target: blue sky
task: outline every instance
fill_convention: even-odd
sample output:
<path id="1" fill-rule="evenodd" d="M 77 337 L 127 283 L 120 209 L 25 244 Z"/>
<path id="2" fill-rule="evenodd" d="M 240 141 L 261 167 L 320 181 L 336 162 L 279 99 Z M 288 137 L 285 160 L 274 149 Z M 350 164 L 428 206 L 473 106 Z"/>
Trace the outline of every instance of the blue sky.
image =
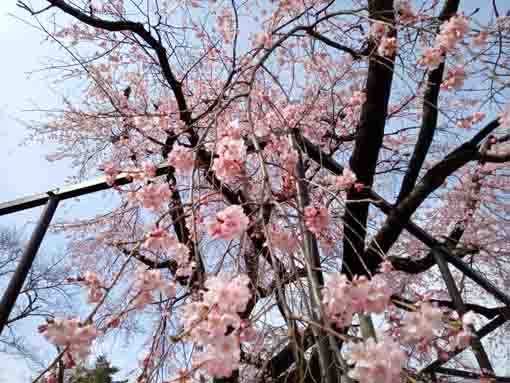
<path id="1" fill-rule="evenodd" d="M 33 108 L 37 105 L 44 106 L 55 104 L 58 99 L 48 87 L 48 82 L 39 76 L 28 76 L 29 72 L 41 67 L 42 59 L 52 55 L 50 44 L 42 44 L 43 34 L 7 14 L 11 12 L 21 15 L 15 6 L 15 1 L 5 1 L 0 3 L 0 42 L 3 52 L 0 62 L 0 140 L 1 144 L 0 157 L 0 201 L 2 202 L 26 195 L 51 189 L 63 182 L 70 173 L 70 169 L 63 163 L 48 163 L 44 158 L 44 147 L 20 146 L 20 142 L 27 134 L 26 128 L 17 120 L 30 120 L 30 115 L 22 110 Z M 30 371 L 22 360 L 9 358 L 0 353 L 0 382 L 20 383 L 29 381 Z M 33 209 L 25 213 L 0 217 L 0 226 L 26 227 L 24 231 L 29 232 L 28 222 L 38 216 L 41 209 Z"/>
<path id="2" fill-rule="evenodd" d="M 44 34 L 12 16 L 13 14 L 29 21 L 28 15 L 15 6 L 16 1 L 1 1 L 0 6 L 0 42 L 3 52 L 0 62 L 0 147 L 0 203 L 25 196 L 50 190 L 65 184 L 67 178 L 75 174 L 66 162 L 47 162 L 45 156 L 48 152 L 48 146 L 43 147 L 35 145 L 20 145 L 28 133 L 23 123 L 37 118 L 41 115 L 27 110 L 49 108 L 59 105 L 61 88 L 57 92 L 51 88 L 51 80 L 42 73 L 32 73 L 43 68 L 50 58 L 59 54 L 54 45 L 44 41 Z M 22 359 L 15 359 L 0 353 L 0 383 L 24 383 L 29 381 L 33 373 Z M 30 234 L 33 223 L 38 217 L 43 208 L 38 208 L 0 218 L 0 226 L 21 228 L 26 237 Z M 82 217 L 94 207 L 100 208 L 105 202 L 100 195 L 87 196 L 87 206 L 70 202 L 61 205 L 54 220 L 65 216 Z M 44 251 L 38 255 L 45 256 L 62 251 L 64 247 L 63 239 L 54 237 L 47 237 L 43 245 Z M 35 329 L 36 323 L 31 323 L 27 332 Z M 34 333 L 35 345 L 39 340 L 39 335 Z"/>

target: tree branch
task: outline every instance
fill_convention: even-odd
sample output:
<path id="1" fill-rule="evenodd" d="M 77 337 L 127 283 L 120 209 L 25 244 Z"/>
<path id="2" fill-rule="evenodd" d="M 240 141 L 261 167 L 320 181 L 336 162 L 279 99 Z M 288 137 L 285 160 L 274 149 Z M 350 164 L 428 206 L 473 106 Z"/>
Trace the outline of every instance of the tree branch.
<path id="1" fill-rule="evenodd" d="M 343 271 L 349 276 L 369 274 L 377 264 L 374 260 L 363 256 L 364 252 L 369 203 L 365 202 L 368 196 L 367 191 L 372 185 L 380 149 L 382 145 L 393 76 L 394 58 L 376 56 L 370 60 L 367 78 L 366 91 L 367 98 L 362 108 L 359 125 L 357 129 L 354 149 L 350 161 L 350 166 L 357 178 L 366 188 L 361 191 L 351 188 L 347 194 L 347 201 L 344 218 L 343 265 Z M 372 19 L 383 21 L 393 27 L 394 23 L 393 0 L 370 1 L 369 12 Z M 396 37 L 396 30 L 392 28 L 390 31 L 391 37 Z"/>
<path id="2" fill-rule="evenodd" d="M 367 253 L 367 258 L 375 260 L 371 270 L 373 273 L 382 260 L 382 255 L 386 254 L 391 247 L 396 241 L 414 213 L 425 200 L 436 190 L 441 186 L 448 177 L 470 161 L 474 160 L 479 158 L 479 143 L 495 130 L 500 125 L 497 119 L 491 122 L 478 133 L 470 140 L 451 152 L 445 158 L 430 169 L 424 176 L 418 185 L 413 190 L 410 195 L 393 208 L 379 231 L 370 244 Z"/>
<path id="3" fill-rule="evenodd" d="M 319 33 L 312 28 L 308 28 L 310 29 L 306 29 L 306 33 L 312 37 L 320 41 L 329 46 L 339 50 L 350 54 L 354 60 L 358 60 L 362 58 L 362 54 L 349 47 L 343 45 L 338 43 Z"/>

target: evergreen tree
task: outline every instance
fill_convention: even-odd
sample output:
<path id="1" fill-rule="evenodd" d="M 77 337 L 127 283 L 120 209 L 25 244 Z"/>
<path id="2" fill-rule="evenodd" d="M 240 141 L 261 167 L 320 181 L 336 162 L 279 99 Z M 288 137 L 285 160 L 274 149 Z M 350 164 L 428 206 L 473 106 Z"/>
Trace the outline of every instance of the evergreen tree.
<path id="1" fill-rule="evenodd" d="M 113 377 L 119 370 L 119 369 L 110 365 L 110 363 L 105 356 L 99 356 L 96 360 L 93 368 L 79 367 L 75 368 L 75 372 L 71 378 L 69 383 L 126 383 L 128 380 L 118 381 L 114 380 Z"/>

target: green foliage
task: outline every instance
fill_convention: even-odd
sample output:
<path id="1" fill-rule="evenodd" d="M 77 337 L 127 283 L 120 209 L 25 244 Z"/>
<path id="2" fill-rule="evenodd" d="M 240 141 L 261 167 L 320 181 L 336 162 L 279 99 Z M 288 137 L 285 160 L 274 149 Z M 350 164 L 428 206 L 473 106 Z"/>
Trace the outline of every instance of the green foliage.
<path id="1" fill-rule="evenodd" d="M 119 370 L 118 368 L 112 367 L 107 359 L 103 356 L 99 356 L 96 360 L 94 368 L 77 367 L 72 377 L 70 378 L 69 383 L 127 383 L 127 380 L 119 381 L 114 380 L 113 377 Z"/>

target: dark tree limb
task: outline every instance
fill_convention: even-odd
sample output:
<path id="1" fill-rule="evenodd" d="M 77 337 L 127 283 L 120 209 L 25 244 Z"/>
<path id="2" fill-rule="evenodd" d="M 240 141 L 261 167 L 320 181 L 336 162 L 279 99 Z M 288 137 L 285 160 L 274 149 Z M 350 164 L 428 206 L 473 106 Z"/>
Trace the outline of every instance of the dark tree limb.
<path id="1" fill-rule="evenodd" d="M 498 316 L 503 316 L 510 319 L 510 306 L 492 307 L 487 307 L 476 304 L 465 303 L 464 305 L 468 311 L 472 311 L 477 314 L 481 315 L 488 319 L 492 319 Z M 415 306 L 416 302 L 393 294 L 392 299 L 392 303 L 397 307 L 404 310 L 409 311 L 411 310 L 409 306 Z M 440 307 L 448 308 L 454 310 L 455 308 L 453 301 L 449 301 L 436 299 L 432 299 L 428 301 Z"/>
<path id="2" fill-rule="evenodd" d="M 47 0 L 48 3 L 80 21 L 90 26 L 112 32 L 131 32 L 139 37 L 153 49 L 156 54 L 164 76 L 174 95 L 180 112 L 180 118 L 186 125 L 189 129 L 192 121 L 191 111 L 188 108 L 181 84 L 173 73 L 168 58 L 166 49 L 159 40 L 158 40 L 146 29 L 142 23 L 124 20 L 120 21 L 111 21 L 102 19 L 88 14 L 62 0 Z M 198 142 L 198 138 L 195 133 L 191 132 L 191 140 L 194 145 Z"/>
<path id="3" fill-rule="evenodd" d="M 447 263 L 443 256 L 440 252 L 432 252 L 435 258 L 451 298 L 456 311 L 462 317 L 467 311 L 467 310 L 459 290 Z M 492 374 L 495 373 L 493 369 L 488 356 L 480 340 L 475 334 L 471 340 L 471 347 L 481 369 Z M 471 324 L 469 329 L 474 330 L 474 328 Z"/>
<path id="4" fill-rule="evenodd" d="M 452 264 L 458 269 L 503 303 L 510 307 L 510 297 L 489 280 L 485 276 L 468 265 L 459 258 L 453 255 L 444 245 L 421 228 L 409 219 L 397 223 L 404 226 L 406 230 L 431 249 L 431 251 L 438 251 L 442 252 L 448 262 Z M 319 148 L 295 131 L 294 133 L 298 143 L 308 155 L 313 160 L 336 175 L 341 175 L 343 171 L 343 167 L 330 157 L 322 152 Z M 456 153 L 466 151 L 470 153 L 474 160 L 478 155 L 478 145 L 499 126 L 498 120 L 494 120 L 475 135 L 472 139 L 455 150 L 451 153 Z M 368 190 L 368 197 L 371 203 L 378 208 L 389 217 L 395 213 L 396 208 L 373 190 Z M 382 257 L 378 253 L 376 261 L 381 261 Z M 439 168 L 443 168 L 446 164 L 441 164 Z M 450 155 L 444 161 L 448 162 Z M 376 263 L 375 271 L 379 263 Z"/>
<path id="5" fill-rule="evenodd" d="M 368 198 L 367 191 L 372 186 L 379 154 L 383 140 L 393 76 L 394 58 L 374 56 L 370 61 L 367 78 L 366 89 L 366 101 L 362 108 L 359 125 L 357 128 L 354 149 L 350 161 L 350 167 L 357 177 L 358 181 L 365 185 L 364 189 L 360 191 L 352 187 L 347 194 L 346 212 L 344 217 L 343 270 L 348 276 L 361 275 L 368 275 L 378 264 L 363 256 L 364 252 L 369 202 L 363 202 Z M 383 21 L 391 26 L 394 24 L 394 12 L 392 0 L 369 1 L 369 12 L 372 19 Z M 392 28 L 390 32 L 391 37 L 396 37 L 396 30 Z"/>
<path id="6" fill-rule="evenodd" d="M 419 375 L 422 376 L 430 375 L 432 373 L 438 368 L 465 350 L 465 348 L 460 348 L 448 353 L 448 357 L 443 359 L 437 360 L 430 364 L 426 367 L 420 371 Z M 507 322 L 507 318 L 503 316 L 499 316 L 488 323 L 483 327 L 480 330 L 476 331 L 476 336 L 481 339 L 488 335 Z"/>
<path id="7" fill-rule="evenodd" d="M 401 188 L 397 200 L 397 204 L 410 194 L 414 187 L 426 157 L 428 153 L 435 134 L 438 118 L 438 100 L 445 67 L 444 61 L 439 66 L 428 74 L 427 85 L 424 96 L 423 105 L 423 116 L 418 138 L 407 170 L 402 182 Z M 440 21 L 445 22 L 458 11 L 460 0 L 447 0 L 439 17 Z"/>
<path id="8" fill-rule="evenodd" d="M 385 222 L 370 244 L 367 253 L 367 258 L 375 260 L 370 264 L 376 267 L 383 260 L 382 256 L 388 252 L 391 247 L 396 241 L 408 223 L 411 217 L 414 213 L 428 197 L 444 183 L 446 179 L 459 169 L 471 161 L 479 158 L 479 144 L 500 125 L 497 119 L 490 123 L 471 139 L 454 150 L 441 161 L 427 171 L 422 179 L 410 194 L 396 206 L 392 207 Z M 371 269 L 372 272 L 376 269 Z"/>
<path id="9" fill-rule="evenodd" d="M 362 54 L 349 47 L 343 45 L 338 43 L 319 33 L 312 28 L 306 30 L 306 33 L 312 37 L 322 42 L 327 45 L 336 49 L 350 54 L 354 60 L 358 60 L 362 58 Z"/>

